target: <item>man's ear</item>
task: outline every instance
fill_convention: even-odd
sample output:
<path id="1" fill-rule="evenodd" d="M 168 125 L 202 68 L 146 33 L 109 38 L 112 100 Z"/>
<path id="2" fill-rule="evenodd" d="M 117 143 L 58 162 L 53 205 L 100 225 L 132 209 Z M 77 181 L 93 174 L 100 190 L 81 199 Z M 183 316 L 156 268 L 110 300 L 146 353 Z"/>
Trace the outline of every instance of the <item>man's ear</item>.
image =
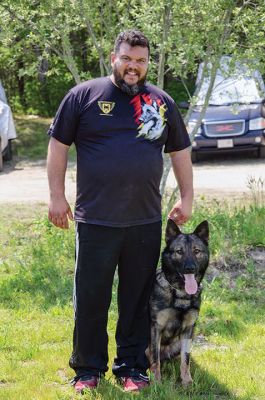
<path id="1" fill-rule="evenodd" d="M 111 63 L 112 68 L 114 63 L 114 62 L 116 58 L 115 52 L 111 52 L 111 57 L 110 55 Z"/>
<path id="2" fill-rule="evenodd" d="M 169 219 L 168 220 L 165 235 L 165 239 L 167 244 L 175 238 L 180 234 L 182 233 L 179 228 L 175 223 L 173 220 Z"/>
<path id="3" fill-rule="evenodd" d="M 193 233 L 194 234 L 200 238 L 206 245 L 208 245 L 209 237 L 209 225 L 207 220 L 206 220 L 202 222 L 196 227 L 196 228 Z"/>

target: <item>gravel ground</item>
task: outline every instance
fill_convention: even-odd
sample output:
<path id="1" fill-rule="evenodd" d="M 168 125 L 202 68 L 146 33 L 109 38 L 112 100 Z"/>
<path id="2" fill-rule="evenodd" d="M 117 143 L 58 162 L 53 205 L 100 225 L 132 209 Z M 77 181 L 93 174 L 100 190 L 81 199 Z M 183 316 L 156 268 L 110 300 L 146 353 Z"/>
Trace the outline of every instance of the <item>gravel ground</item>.
<path id="1" fill-rule="evenodd" d="M 203 195 L 208 197 L 227 198 L 231 197 L 236 198 L 246 197 L 250 194 L 248 183 L 251 178 L 254 178 L 254 186 L 261 191 L 263 183 L 263 191 L 265 191 L 265 160 L 255 158 L 225 157 L 224 156 L 213 159 L 204 161 L 194 165 L 194 180 L 195 196 Z M 5 203 L 43 202 L 48 203 L 48 188 L 45 164 L 45 160 L 36 162 L 21 162 L 6 163 L 4 166 L 4 171 L 0 173 L 0 202 Z M 70 203 L 75 201 L 75 167 L 74 163 L 70 163 L 66 175 L 66 195 Z M 174 188 L 175 184 L 175 180 L 172 171 L 167 179 L 167 188 Z M 259 185 L 256 183 L 260 180 Z"/>

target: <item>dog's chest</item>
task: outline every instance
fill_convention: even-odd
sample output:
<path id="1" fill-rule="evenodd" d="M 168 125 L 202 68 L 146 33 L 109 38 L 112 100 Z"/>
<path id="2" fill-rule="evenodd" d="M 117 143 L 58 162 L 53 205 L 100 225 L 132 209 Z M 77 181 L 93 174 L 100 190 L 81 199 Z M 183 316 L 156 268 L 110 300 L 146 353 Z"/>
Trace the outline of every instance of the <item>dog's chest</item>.
<path id="1" fill-rule="evenodd" d="M 189 310 L 187 309 L 191 308 L 191 300 L 189 299 L 174 297 L 172 303 L 173 308 L 179 310 Z"/>

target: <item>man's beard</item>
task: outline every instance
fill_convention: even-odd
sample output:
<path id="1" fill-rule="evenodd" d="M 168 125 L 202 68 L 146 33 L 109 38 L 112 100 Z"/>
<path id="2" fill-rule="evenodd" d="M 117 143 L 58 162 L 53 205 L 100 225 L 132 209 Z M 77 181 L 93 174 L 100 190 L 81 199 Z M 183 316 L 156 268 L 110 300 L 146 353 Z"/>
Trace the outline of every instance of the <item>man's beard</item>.
<path id="1" fill-rule="evenodd" d="M 141 92 L 142 88 L 145 83 L 147 74 L 144 75 L 142 79 L 139 79 L 137 83 L 131 85 L 127 84 L 118 71 L 115 65 L 114 65 L 113 69 L 113 73 L 116 85 L 125 93 L 131 96 L 134 96 Z"/>

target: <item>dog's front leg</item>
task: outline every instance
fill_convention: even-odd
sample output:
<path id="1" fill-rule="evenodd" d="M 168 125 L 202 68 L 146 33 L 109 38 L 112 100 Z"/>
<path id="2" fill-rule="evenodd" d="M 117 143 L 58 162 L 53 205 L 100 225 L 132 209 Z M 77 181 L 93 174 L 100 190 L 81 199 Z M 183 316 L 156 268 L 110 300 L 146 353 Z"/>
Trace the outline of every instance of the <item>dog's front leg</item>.
<path id="1" fill-rule="evenodd" d="M 149 349 L 150 370 L 154 375 L 155 380 L 160 381 L 161 381 L 160 359 L 161 336 L 161 329 L 160 329 L 158 324 L 154 323 L 151 327 L 151 341 Z"/>
<path id="2" fill-rule="evenodd" d="M 184 334 L 182 335 L 181 336 L 181 363 L 180 368 L 182 384 L 186 386 L 187 385 L 191 384 L 193 380 L 192 379 L 190 372 L 190 355 L 192 340 L 189 335 L 185 334 Z"/>

